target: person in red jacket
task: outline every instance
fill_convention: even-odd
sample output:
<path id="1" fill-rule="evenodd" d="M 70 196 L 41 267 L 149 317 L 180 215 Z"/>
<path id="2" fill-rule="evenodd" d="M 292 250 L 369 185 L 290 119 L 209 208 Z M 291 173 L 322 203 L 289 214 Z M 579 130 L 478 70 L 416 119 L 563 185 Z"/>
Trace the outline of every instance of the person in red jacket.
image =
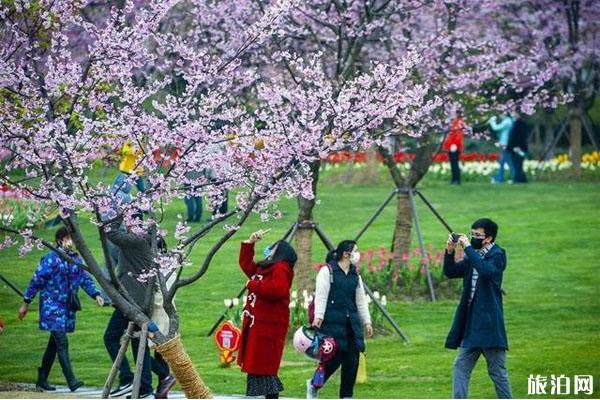
<path id="1" fill-rule="evenodd" d="M 452 176 L 451 184 L 459 185 L 461 179 L 459 161 L 460 155 L 463 151 L 464 131 L 464 122 L 462 116 L 462 112 L 458 110 L 451 122 L 448 134 L 443 144 L 443 150 L 448 153 L 451 166 Z"/>
<path id="2" fill-rule="evenodd" d="M 279 398 L 279 392 L 283 391 L 283 385 L 278 377 L 278 373 L 289 325 L 289 293 L 294 274 L 293 269 L 297 259 L 296 252 L 290 244 L 282 240 L 277 242 L 265 249 L 264 260 L 254 263 L 254 250 L 255 242 L 261 239 L 265 232 L 259 231 L 252 234 L 247 241 L 242 242 L 239 263 L 244 273 L 249 279 L 247 284 L 248 294 L 243 313 L 242 340 L 237 361 L 243 372 L 247 373 L 247 396 L 265 396 L 265 398 Z"/>

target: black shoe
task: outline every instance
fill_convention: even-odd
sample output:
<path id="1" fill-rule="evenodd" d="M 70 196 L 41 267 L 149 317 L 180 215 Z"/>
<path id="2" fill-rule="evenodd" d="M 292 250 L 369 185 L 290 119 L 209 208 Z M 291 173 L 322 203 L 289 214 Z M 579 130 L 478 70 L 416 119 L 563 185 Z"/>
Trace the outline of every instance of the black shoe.
<path id="1" fill-rule="evenodd" d="M 36 387 L 38 390 L 47 391 L 54 391 L 57 389 L 48 383 L 47 378 L 48 372 L 42 370 L 42 368 L 38 368 L 38 378 L 36 383 Z"/>
<path id="2" fill-rule="evenodd" d="M 77 380 L 73 383 L 68 385 L 71 392 L 74 392 L 79 388 L 83 386 L 84 386 L 84 382 L 82 381 Z"/>
<path id="3" fill-rule="evenodd" d="M 115 389 L 110 392 L 110 396 L 113 397 L 119 397 L 132 392 L 132 384 L 130 381 L 129 383 L 121 384 Z"/>
<path id="4" fill-rule="evenodd" d="M 150 398 L 154 397 L 154 393 L 151 391 L 147 392 L 141 393 L 140 392 L 138 398 Z M 132 398 L 131 395 L 129 395 L 125 397 L 127 398 L 125 399 L 130 399 Z"/>
<path id="5" fill-rule="evenodd" d="M 165 378 L 159 382 L 159 386 L 158 384 L 156 391 L 155 396 L 156 399 L 167 399 L 168 397 L 168 393 L 176 383 L 176 378 L 170 375 Z"/>

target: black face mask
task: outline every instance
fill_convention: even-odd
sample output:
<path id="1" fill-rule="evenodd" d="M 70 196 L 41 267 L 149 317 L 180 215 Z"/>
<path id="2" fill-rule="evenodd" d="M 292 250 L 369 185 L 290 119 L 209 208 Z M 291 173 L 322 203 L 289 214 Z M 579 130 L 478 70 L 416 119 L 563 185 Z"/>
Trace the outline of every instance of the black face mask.
<path id="1" fill-rule="evenodd" d="M 470 242 L 472 247 L 477 250 L 481 249 L 483 246 L 483 240 L 485 239 L 477 238 L 471 238 Z"/>

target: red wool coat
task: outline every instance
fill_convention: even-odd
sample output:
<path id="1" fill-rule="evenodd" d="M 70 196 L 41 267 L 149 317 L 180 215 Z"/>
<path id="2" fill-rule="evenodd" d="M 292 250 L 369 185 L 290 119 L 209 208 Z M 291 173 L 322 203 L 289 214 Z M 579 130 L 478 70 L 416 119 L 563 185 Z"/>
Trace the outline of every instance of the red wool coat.
<path id="1" fill-rule="evenodd" d="M 449 132 L 443 145 L 443 150 L 450 153 L 450 149 L 453 144 L 457 146 L 457 150 L 462 153 L 463 149 L 464 131 L 464 121 L 460 118 L 454 118 L 451 122 Z"/>
<path id="2" fill-rule="evenodd" d="M 244 372 L 256 375 L 277 375 L 289 326 L 289 293 L 294 274 L 290 265 L 286 262 L 280 262 L 265 268 L 258 267 L 254 260 L 254 244 L 242 243 L 239 261 L 240 267 L 250 280 L 247 285 L 249 293 L 246 300 L 242 325 L 242 340 L 238 356 L 238 363 Z"/>

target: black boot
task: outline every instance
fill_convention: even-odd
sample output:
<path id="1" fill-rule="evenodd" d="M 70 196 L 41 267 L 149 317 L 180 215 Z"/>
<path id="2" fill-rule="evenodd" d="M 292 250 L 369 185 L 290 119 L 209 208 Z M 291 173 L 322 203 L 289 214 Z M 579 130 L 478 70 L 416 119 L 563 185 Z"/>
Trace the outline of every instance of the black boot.
<path id="1" fill-rule="evenodd" d="M 84 386 L 84 382 L 79 380 L 75 379 L 75 381 L 67 383 L 71 392 L 74 392 L 79 388 L 83 386 Z"/>
<path id="2" fill-rule="evenodd" d="M 47 380 L 48 372 L 42 368 L 38 368 L 38 378 L 36 384 L 36 388 L 40 390 L 47 391 L 52 391 L 56 390 L 56 388 L 50 385 Z"/>

